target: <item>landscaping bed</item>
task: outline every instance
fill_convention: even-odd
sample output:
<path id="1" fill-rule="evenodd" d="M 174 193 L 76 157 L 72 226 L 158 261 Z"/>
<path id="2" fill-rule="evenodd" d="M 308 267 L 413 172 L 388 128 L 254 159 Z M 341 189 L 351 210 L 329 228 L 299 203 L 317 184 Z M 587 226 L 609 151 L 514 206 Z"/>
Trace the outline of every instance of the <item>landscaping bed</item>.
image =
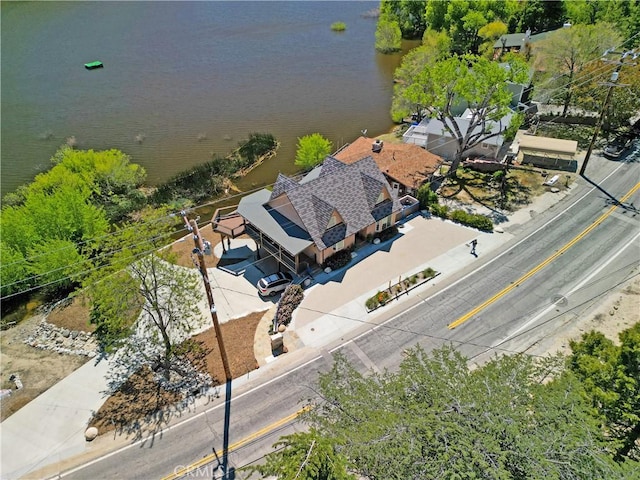
<path id="1" fill-rule="evenodd" d="M 398 298 L 402 294 L 407 294 L 412 290 L 441 274 L 429 267 L 421 271 L 404 279 L 399 279 L 399 282 L 392 284 L 386 289 L 379 291 L 365 302 L 365 307 L 369 313 L 385 305 L 391 301 Z"/>

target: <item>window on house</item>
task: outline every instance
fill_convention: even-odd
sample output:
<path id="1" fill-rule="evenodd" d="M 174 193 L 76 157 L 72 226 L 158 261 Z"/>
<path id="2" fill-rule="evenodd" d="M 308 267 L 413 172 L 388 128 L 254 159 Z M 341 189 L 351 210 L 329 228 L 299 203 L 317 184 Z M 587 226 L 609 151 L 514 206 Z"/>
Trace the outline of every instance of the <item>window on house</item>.
<path id="1" fill-rule="evenodd" d="M 339 251 L 343 249 L 344 247 L 344 240 L 342 240 L 335 244 L 334 243 L 333 250 L 335 251 Z"/>
<path id="2" fill-rule="evenodd" d="M 375 232 L 379 232 L 391 226 L 391 216 L 388 216 L 376 222 Z"/>

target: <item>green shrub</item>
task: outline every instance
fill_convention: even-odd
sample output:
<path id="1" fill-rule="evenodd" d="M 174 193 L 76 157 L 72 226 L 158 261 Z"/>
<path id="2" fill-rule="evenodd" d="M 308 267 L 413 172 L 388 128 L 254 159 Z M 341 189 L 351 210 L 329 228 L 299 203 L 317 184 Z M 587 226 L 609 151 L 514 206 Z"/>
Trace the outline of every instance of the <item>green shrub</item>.
<path id="1" fill-rule="evenodd" d="M 424 278 L 431 278 L 435 277 L 436 273 L 436 272 L 433 268 L 429 267 L 422 271 Z"/>
<path id="2" fill-rule="evenodd" d="M 336 270 L 345 266 L 350 262 L 351 258 L 351 252 L 348 248 L 337 252 L 325 260 L 325 261 L 322 265 L 323 269 L 328 267 L 332 269 L 332 270 Z"/>
<path id="3" fill-rule="evenodd" d="M 379 302 L 378 301 L 376 296 L 369 298 L 365 303 L 366 308 L 369 310 L 373 310 L 379 306 Z"/>
<path id="4" fill-rule="evenodd" d="M 453 221 L 485 231 L 493 231 L 493 223 L 490 218 L 483 215 L 477 214 L 472 214 L 467 212 L 463 210 L 456 210 L 451 213 L 450 217 Z"/>
<path id="5" fill-rule="evenodd" d="M 437 193 L 432 190 L 429 183 L 426 183 L 419 187 L 416 193 L 416 197 L 420 204 L 420 209 L 427 209 L 434 205 L 438 205 L 438 197 Z"/>
<path id="6" fill-rule="evenodd" d="M 331 26 L 331 30 L 334 31 L 341 31 L 339 32 L 346 30 L 346 24 L 343 22 L 334 22 Z"/>
<path id="7" fill-rule="evenodd" d="M 432 214 L 439 217 L 446 219 L 449 218 L 449 207 L 445 205 L 444 205 L 434 204 L 436 205 L 431 205 L 429 209 Z"/>
<path id="8" fill-rule="evenodd" d="M 391 226 L 382 231 L 377 234 L 377 238 L 379 238 L 381 242 L 388 240 L 392 238 L 396 235 L 398 234 L 398 228 L 395 226 Z"/>

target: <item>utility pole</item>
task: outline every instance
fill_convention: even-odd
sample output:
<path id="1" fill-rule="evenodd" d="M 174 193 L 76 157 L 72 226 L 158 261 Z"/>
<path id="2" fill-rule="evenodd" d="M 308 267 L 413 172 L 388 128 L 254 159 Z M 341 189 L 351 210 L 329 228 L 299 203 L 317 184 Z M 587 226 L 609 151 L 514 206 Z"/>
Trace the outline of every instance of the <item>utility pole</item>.
<path id="1" fill-rule="evenodd" d="M 594 132 L 589 145 L 579 173 L 582 177 L 585 171 L 593 149 L 606 112 L 607 107 L 614 87 L 627 86 L 622 84 L 617 84 L 619 73 L 622 67 L 628 65 L 636 65 L 633 63 L 625 63 L 624 60 L 627 56 L 632 55 L 633 60 L 639 55 L 633 51 L 621 52 L 615 52 L 607 50 L 602 59 L 606 61 L 605 56 L 610 53 L 621 55 L 620 60 L 615 62 L 617 65 L 611 76 L 610 82 L 602 84 L 609 87 L 601 108 L 601 112 L 594 129 Z"/>
<path id="2" fill-rule="evenodd" d="M 204 255 L 204 244 L 198 228 L 196 220 L 189 221 L 186 215 L 186 212 L 182 211 L 181 214 L 188 230 L 192 232 L 195 247 L 193 251 L 198 257 L 199 268 L 203 279 L 208 302 L 210 309 L 213 324 L 219 348 L 221 355 L 227 383 L 232 380 L 232 378 L 226 353 L 219 324 L 211 287 L 206 267 Z"/>

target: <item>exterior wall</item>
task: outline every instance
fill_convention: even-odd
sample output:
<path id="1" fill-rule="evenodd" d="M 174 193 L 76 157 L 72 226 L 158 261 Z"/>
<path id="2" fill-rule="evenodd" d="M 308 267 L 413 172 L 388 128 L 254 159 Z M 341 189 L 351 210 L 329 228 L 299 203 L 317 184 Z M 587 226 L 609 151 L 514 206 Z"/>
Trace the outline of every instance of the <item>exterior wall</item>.
<path id="1" fill-rule="evenodd" d="M 321 257 L 321 253 L 320 251 L 315 244 L 313 244 L 305 249 L 303 252 L 304 254 L 312 259 L 315 259 L 318 264 L 322 263 Z"/>
<path id="2" fill-rule="evenodd" d="M 457 142 L 453 138 L 441 136 L 440 135 L 428 134 L 427 150 L 436 155 L 438 155 L 448 160 L 453 160 L 457 149 Z"/>
<path id="3" fill-rule="evenodd" d="M 303 223 L 299 216 L 293 207 L 287 195 L 283 194 L 269 202 L 269 205 L 283 215 L 300 227 L 304 229 Z"/>
<path id="4" fill-rule="evenodd" d="M 487 148 L 483 148 L 480 143 L 473 148 L 465 152 L 463 156 L 466 157 L 479 156 L 483 156 L 491 158 L 496 158 L 499 152 L 499 147 L 495 145 L 491 145 Z"/>
<path id="5" fill-rule="evenodd" d="M 322 260 L 317 262 L 320 264 L 324 263 L 328 258 L 337 252 L 332 246 L 325 249 L 321 252 Z M 344 239 L 344 244 L 341 250 L 349 248 L 355 244 L 355 235 L 352 235 Z"/>
<path id="6" fill-rule="evenodd" d="M 522 164 L 527 164 L 542 168 L 574 172 L 577 172 L 577 160 L 564 159 L 552 156 L 548 156 L 524 154 L 523 157 Z"/>

